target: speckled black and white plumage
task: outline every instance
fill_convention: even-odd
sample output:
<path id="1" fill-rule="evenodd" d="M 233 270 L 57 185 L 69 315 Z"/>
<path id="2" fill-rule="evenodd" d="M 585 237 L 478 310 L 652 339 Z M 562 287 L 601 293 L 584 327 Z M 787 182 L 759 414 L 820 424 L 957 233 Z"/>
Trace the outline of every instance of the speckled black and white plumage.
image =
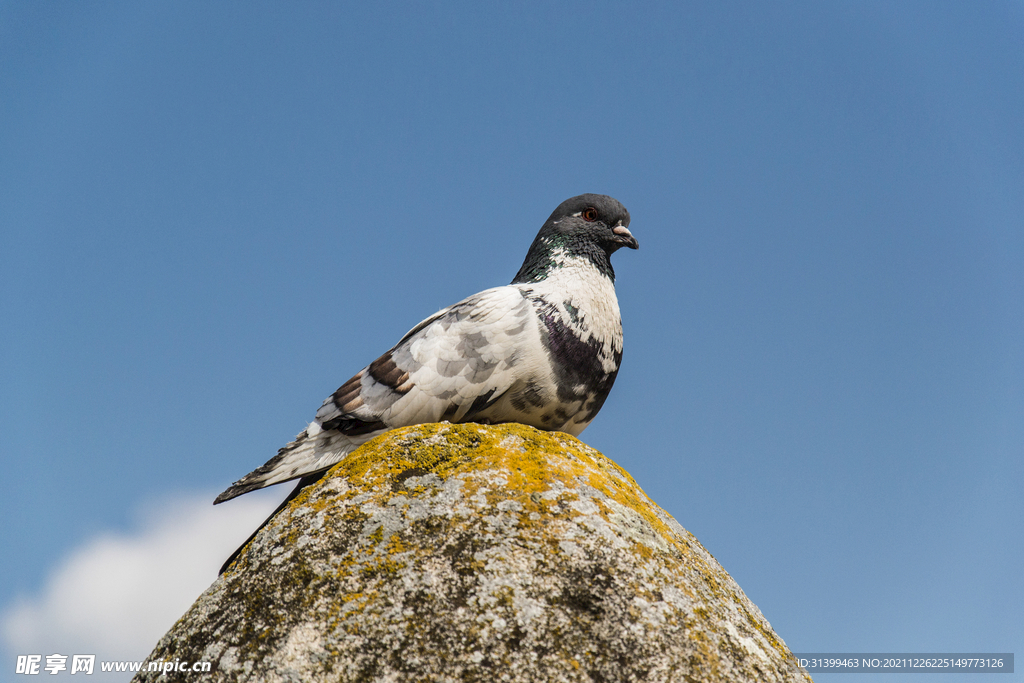
<path id="1" fill-rule="evenodd" d="M 362 370 L 326 399 L 308 428 L 264 465 L 239 480 L 215 499 L 218 504 L 250 491 L 301 477 L 298 489 L 314 480 L 362 443 L 391 428 L 440 421 L 490 423 L 517 422 L 578 436 L 598 413 L 612 387 L 623 353 L 622 331 L 610 255 L 621 247 L 639 247 L 628 229 L 629 213 L 618 201 L 605 195 L 585 194 L 564 201 L 542 226 L 512 284 L 486 290 L 444 309 L 414 327 L 393 348 Z"/>

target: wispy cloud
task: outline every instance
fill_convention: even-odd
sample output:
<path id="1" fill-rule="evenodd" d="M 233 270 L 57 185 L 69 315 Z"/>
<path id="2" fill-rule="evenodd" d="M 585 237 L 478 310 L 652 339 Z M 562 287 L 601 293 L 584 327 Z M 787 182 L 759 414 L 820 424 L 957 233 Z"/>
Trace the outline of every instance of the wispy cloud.
<path id="1" fill-rule="evenodd" d="M 96 654 L 98 674 L 100 660 L 143 660 L 156 643 L 216 577 L 220 564 L 275 507 L 284 491 L 273 491 L 245 497 L 217 507 L 211 506 L 212 494 L 179 495 L 142 511 L 137 529 L 129 533 L 102 533 L 73 550 L 55 566 L 36 596 L 22 596 L 1 610 L 0 634 L 6 654 L 3 668 L 13 671 L 16 654 L 33 654 L 53 654 Z M 122 681 L 131 676 L 119 675 Z"/>

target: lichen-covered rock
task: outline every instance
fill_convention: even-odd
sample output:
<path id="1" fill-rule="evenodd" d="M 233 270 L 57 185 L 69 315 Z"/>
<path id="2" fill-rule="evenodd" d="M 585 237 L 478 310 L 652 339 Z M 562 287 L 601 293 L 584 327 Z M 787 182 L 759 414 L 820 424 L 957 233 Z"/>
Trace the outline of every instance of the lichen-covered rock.
<path id="1" fill-rule="evenodd" d="M 148 661 L 212 662 L 212 681 L 776 681 L 809 680 L 779 637 L 734 581 L 689 532 L 647 498 L 630 476 L 606 457 L 570 436 L 517 425 L 489 426 L 437 424 L 396 429 L 364 445 L 274 519 L 156 646 Z M 136 680 L 157 681 L 157 673 L 140 673 Z"/>

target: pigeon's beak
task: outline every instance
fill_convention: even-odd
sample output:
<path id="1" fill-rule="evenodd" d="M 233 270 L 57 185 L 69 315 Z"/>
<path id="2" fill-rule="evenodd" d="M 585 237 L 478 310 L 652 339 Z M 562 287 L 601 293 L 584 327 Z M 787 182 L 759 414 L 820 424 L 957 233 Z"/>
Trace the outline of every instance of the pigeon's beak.
<path id="1" fill-rule="evenodd" d="M 616 236 L 616 240 L 620 245 L 628 247 L 632 249 L 638 249 L 639 246 L 637 241 L 626 227 L 621 225 L 618 225 L 611 230 Z"/>

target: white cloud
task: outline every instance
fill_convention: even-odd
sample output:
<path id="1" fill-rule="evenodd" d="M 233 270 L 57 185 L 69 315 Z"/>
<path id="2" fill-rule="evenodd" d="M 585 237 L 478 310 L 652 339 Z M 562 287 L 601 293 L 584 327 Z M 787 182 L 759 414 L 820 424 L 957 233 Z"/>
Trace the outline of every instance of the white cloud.
<path id="1" fill-rule="evenodd" d="M 52 654 L 97 654 L 96 674 L 101 660 L 144 660 L 159 639 L 215 579 L 221 563 L 277 505 L 284 493 L 283 489 L 249 495 L 218 507 L 211 506 L 212 495 L 181 495 L 143 511 L 138 530 L 132 533 L 103 533 L 85 542 L 57 564 L 36 596 L 21 597 L 0 613 L 0 634 L 12 672 L 15 654 L 34 654 Z"/>

